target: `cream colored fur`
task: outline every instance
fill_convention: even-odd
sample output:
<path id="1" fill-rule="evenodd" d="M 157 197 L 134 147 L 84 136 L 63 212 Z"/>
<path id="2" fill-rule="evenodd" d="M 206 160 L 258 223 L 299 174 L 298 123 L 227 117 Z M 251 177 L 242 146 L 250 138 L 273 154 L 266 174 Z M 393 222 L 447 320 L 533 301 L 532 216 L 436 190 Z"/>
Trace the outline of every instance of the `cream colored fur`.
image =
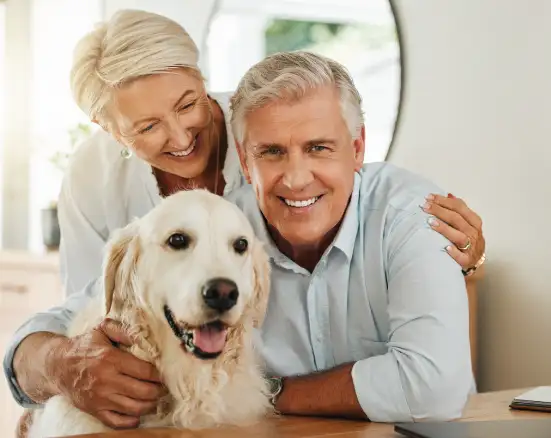
<path id="1" fill-rule="evenodd" d="M 133 222 L 110 239 L 104 263 L 104 293 L 99 296 L 80 314 L 75 317 L 67 336 L 74 336 L 89 330 L 107 315 L 126 324 L 136 337 L 137 343 L 130 350 L 134 355 L 157 365 L 170 394 L 160 403 L 156 414 L 142 418 L 141 427 L 170 426 L 195 429 L 225 425 L 248 425 L 271 413 L 266 387 L 252 343 L 253 328 L 261 323 L 266 310 L 269 288 L 269 266 L 267 257 L 246 218 L 236 206 L 203 190 L 176 193 L 167 198 L 156 208 L 142 218 Z M 229 311 L 223 320 L 231 326 L 222 356 L 212 360 L 201 360 L 184 351 L 167 323 L 162 310 L 164 304 L 168 304 L 178 321 L 197 326 L 206 320 L 208 311 L 202 303 L 201 286 L 213 277 L 228 277 L 239 286 L 238 304 Z M 35 410 L 28 438 L 53 437 L 106 431 L 110 430 L 98 420 L 74 407 L 65 396 L 56 396 L 49 400 L 42 409 Z M 184 232 L 193 237 L 188 250 L 176 251 L 166 246 L 165 241 L 173 232 Z M 236 254 L 230 243 L 241 235 L 249 241 L 249 250 L 243 255 Z"/>

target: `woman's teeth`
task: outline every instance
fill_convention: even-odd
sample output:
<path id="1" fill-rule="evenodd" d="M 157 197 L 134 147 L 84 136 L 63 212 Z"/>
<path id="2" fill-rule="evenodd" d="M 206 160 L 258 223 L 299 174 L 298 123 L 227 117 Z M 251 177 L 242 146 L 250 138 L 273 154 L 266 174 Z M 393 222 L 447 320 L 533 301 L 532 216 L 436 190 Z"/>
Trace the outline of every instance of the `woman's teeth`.
<path id="1" fill-rule="evenodd" d="M 290 200 L 283 198 L 284 201 L 288 206 L 297 208 L 301 208 L 309 206 L 315 203 L 320 197 L 321 196 L 317 196 L 306 200 L 298 201 Z"/>
<path id="2" fill-rule="evenodd" d="M 196 144 L 196 140 L 185 150 L 181 151 L 177 151 L 169 152 L 172 156 L 178 157 L 182 157 L 187 156 L 192 153 L 194 149 Z"/>

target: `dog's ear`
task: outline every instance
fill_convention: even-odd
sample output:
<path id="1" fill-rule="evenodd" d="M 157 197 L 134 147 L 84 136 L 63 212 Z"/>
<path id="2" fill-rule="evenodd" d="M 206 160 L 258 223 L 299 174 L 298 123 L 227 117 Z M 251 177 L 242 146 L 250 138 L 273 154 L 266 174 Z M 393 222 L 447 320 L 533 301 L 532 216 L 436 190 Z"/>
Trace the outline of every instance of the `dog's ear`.
<path id="1" fill-rule="evenodd" d="M 251 303 L 251 307 L 254 327 L 259 327 L 262 325 L 267 309 L 271 283 L 270 278 L 270 274 L 271 270 L 268 256 L 261 242 L 258 240 L 254 242 L 252 253 L 254 285 L 253 297 Z"/>
<path id="2" fill-rule="evenodd" d="M 104 313 L 106 317 L 110 312 L 116 315 L 120 314 L 123 305 L 131 292 L 133 271 L 139 255 L 138 229 L 137 222 L 133 222 L 125 227 L 114 232 L 108 241 L 103 266 L 104 291 L 103 295 L 104 301 Z"/>

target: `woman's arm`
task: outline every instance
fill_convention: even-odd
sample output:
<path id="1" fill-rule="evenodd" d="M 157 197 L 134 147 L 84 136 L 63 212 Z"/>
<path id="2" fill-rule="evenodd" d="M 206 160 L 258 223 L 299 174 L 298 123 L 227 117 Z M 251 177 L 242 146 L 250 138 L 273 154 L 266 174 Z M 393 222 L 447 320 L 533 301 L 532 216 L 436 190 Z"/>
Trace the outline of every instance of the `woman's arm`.
<path id="1" fill-rule="evenodd" d="M 13 394 L 17 402 L 22 405 L 31 405 L 42 402 L 52 396 L 56 391 L 50 378 L 51 374 L 46 368 L 52 351 L 65 339 L 65 334 L 74 314 L 86 305 L 97 292 L 96 280 L 101 274 L 102 253 L 106 238 L 100 231 L 106 228 L 101 221 L 104 216 L 101 198 L 96 189 L 101 182 L 101 175 L 91 169 L 90 160 L 85 151 L 78 151 L 63 181 L 58 204 L 58 211 L 61 234 L 60 257 L 60 272 L 66 296 L 65 303 L 34 315 L 19 328 L 14 335 L 4 357 L 4 369 Z M 93 143 L 81 145 L 88 148 L 98 146 Z"/>

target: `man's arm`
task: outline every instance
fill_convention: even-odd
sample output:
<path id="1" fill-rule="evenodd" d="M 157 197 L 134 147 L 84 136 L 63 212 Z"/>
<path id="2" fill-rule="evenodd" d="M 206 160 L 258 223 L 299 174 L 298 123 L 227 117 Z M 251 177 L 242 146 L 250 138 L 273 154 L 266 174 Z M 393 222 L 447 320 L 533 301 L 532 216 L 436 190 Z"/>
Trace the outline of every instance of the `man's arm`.
<path id="1" fill-rule="evenodd" d="M 335 416 L 357 418 L 368 418 L 373 421 L 390 422 L 430 419 L 446 421 L 460 416 L 473 383 L 470 357 L 467 295 L 464 278 L 458 265 L 444 251 L 448 241 L 426 226 L 426 214 L 409 214 L 394 226 L 388 238 L 388 312 L 391 326 L 387 354 L 372 357 L 322 373 L 285 379 L 282 392 L 275 408 L 286 414 Z"/>
<path id="2" fill-rule="evenodd" d="M 311 374 L 307 376 L 288 377 L 284 379 L 284 389 L 277 400 L 276 409 L 279 413 L 286 414 L 313 416 L 340 417 L 354 419 L 367 419 L 366 415 L 358 401 L 355 390 L 351 372 L 352 372 L 353 363 L 340 366 L 328 371 Z"/>

